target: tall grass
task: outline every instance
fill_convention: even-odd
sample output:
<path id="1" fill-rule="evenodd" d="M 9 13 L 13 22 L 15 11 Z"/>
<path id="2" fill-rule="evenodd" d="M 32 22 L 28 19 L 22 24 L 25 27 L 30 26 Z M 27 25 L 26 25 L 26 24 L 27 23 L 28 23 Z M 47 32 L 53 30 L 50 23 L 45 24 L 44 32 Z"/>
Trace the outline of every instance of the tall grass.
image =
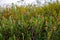
<path id="1" fill-rule="evenodd" d="M 24 7 L 22 6 L 13 6 L 9 8 L 1 8 L 4 10 L 0 10 L 0 40 L 60 40 L 60 3 L 50 3 L 50 4 L 42 6 L 41 8 L 40 6 L 36 7 L 35 4 L 33 7 L 32 5 Z"/>

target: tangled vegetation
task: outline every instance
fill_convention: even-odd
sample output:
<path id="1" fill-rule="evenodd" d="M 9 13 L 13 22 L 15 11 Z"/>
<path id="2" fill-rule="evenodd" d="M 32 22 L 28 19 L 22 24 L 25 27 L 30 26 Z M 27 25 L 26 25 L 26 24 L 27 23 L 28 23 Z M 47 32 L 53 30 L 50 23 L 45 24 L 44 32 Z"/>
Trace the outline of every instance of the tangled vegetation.
<path id="1" fill-rule="evenodd" d="M 54 3 L 49 3 L 48 5 L 40 6 L 37 7 L 35 4 L 34 6 L 30 5 L 25 7 L 21 6 L 15 6 L 11 5 L 13 6 L 9 8 L 3 8 L 2 7 L 3 11 L 0 10 L 0 40 L 60 40 L 60 3 L 56 3 L 58 2 Z"/>

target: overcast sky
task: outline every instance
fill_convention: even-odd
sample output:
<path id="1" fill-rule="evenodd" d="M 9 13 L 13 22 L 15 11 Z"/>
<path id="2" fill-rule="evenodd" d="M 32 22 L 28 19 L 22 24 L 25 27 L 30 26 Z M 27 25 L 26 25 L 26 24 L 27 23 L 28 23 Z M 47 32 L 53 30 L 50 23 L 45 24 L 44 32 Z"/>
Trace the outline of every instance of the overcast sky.
<path id="1" fill-rule="evenodd" d="M 22 4 L 20 3 L 25 4 L 34 4 L 35 3 L 36 5 L 36 0 L 24 0 L 24 2 L 16 2 L 21 0 L 0 0 L 0 6 L 3 5 L 8 5 L 12 3 L 17 4 Z M 44 4 L 44 0 L 40 0 L 42 4 Z M 51 0 L 45 0 L 49 2 Z M 56 0 L 52 0 L 54 1 Z"/>

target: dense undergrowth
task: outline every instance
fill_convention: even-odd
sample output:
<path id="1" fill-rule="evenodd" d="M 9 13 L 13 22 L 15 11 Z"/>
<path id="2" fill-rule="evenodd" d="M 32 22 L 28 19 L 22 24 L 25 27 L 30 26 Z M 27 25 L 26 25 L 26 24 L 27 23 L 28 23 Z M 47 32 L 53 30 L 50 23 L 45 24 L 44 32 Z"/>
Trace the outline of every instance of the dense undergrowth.
<path id="1" fill-rule="evenodd" d="M 21 6 L 15 6 L 11 5 L 13 6 L 9 8 L 3 8 L 2 7 L 3 11 L 0 10 L 0 40 L 60 40 L 60 3 L 50 3 L 47 5 L 45 5 L 41 7 L 41 6 L 36 7 L 34 4 L 34 6 L 30 5 L 25 7 Z"/>

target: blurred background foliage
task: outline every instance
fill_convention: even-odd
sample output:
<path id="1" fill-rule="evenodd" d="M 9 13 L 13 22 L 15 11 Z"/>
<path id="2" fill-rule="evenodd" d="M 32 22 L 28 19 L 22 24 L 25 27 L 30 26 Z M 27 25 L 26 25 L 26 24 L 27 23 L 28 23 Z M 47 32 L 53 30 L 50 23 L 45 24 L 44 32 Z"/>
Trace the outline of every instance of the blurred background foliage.
<path id="1" fill-rule="evenodd" d="M 58 2 L 54 2 L 52 3 L 48 3 L 48 5 L 46 5 L 46 4 L 42 6 L 30 5 L 23 7 L 25 6 L 14 6 L 14 4 L 12 4 L 12 6 L 8 8 L 7 7 L 5 8 L 0 7 L 0 9 L 3 9 L 1 10 L 0 11 L 0 40 L 60 40 L 60 3 Z"/>

